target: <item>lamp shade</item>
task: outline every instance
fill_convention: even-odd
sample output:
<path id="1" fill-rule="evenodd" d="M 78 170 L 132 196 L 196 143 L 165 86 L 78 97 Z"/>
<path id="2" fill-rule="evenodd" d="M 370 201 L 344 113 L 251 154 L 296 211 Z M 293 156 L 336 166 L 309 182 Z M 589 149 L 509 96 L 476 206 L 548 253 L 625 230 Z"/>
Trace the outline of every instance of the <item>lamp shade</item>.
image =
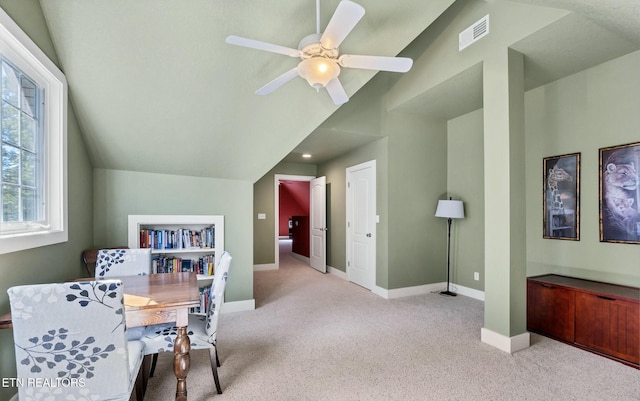
<path id="1" fill-rule="evenodd" d="M 340 68 L 337 63 L 336 60 L 323 57 L 313 57 L 301 61 L 298 66 L 298 72 L 301 77 L 307 80 L 308 83 L 313 87 L 318 90 L 326 86 L 329 82 L 337 77 L 340 72 Z"/>
<path id="2" fill-rule="evenodd" d="M 436 212 L 434 217 L 451 218 L 464 218 L 464 212 L 463 201 L 459 200 L 439 200 Z"/>

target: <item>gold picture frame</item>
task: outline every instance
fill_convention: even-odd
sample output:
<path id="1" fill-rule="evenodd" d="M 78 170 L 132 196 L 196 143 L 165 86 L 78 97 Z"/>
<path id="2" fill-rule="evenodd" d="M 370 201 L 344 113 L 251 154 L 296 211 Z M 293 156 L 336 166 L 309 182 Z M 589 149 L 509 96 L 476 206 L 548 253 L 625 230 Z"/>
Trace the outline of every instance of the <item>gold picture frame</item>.
<path id="1" fill-rule="evenodd" d="M 580 241 L 580 152 L 558 156 L 544 157 L 543 163 L 543 238 Z"/>
<path id="2" fill-rule="evenodd" d="M 607 242 L 633 244 L 640 244 L 640 184 L 638 174 L 638 167 L 640 163 L 640 142 L 636 142 L 622 145 L 607 147 L 599 149 L 599 229 L 601 242 Z"/>

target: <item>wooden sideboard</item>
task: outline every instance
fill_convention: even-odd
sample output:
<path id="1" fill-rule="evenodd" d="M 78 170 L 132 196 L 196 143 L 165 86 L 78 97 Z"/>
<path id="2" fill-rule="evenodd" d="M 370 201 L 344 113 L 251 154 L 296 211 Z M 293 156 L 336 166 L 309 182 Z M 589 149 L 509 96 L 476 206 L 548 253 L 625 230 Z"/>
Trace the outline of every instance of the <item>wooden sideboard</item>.
<path id="1" fill-rule="evenodd" d="M 547 336 L 621 362 L 640 369 L 640 289 L 636 288 L 550 274 L 527 278 L 527 330 Z"/>

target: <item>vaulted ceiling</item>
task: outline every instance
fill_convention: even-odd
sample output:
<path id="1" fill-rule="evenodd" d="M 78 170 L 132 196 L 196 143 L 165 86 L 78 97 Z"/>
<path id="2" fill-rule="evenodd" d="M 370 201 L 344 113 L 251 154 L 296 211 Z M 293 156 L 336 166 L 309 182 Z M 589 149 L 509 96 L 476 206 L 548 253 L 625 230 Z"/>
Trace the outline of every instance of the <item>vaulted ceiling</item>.
<path id="1" fill-rule="evenodd" d="M 255 181 L 297 147 L 308 145 L 328 159 L 369 139 L 337 132 L 330 141 L 314 141 L 314 132 L 337 108 L 324 91 L 317 92 L 299 77 L 267 96 L 257 96 L 254 91 L 297 64 L 296 60 L 285 56 L 228 45 L 224 39 L 231 33 L 297 49 L 299 40 L 316 30 L 315 2 L 311 0 L 288 0 L 284 2 L 240 0 L 39 0 L 62 68 L 68 79 L 71 99 L 94 166 L 100 168 L 246 180 Z M 627 52 L 640 42 L 640 13 L 637 0 L 515 0 L 524 3 L 573 11 L 576 19 L 518 44 L 528 60 L 528 86 L 534 86 Z M 404 49 L 450 7 L 454 0 L 359 0 L 367 12 L 340 47 L 341 53 L 395 56 Z M 580 50 L 571 49 L 573 67 L 567 67 L 557 59 L 571 43 L 553 40 L 556 35 L 584 30 L 602 30 L 594 37 L 579 38 Z M 353 95 L 374 76 L 375 72 L 349 69 L 342 72 L 340 78 L 349 96 Z M 320 26 L 325 27 L 338 4 L 338 0 L 322 0 Z M 473 71 L 464 78 L 476 85 Z"/>

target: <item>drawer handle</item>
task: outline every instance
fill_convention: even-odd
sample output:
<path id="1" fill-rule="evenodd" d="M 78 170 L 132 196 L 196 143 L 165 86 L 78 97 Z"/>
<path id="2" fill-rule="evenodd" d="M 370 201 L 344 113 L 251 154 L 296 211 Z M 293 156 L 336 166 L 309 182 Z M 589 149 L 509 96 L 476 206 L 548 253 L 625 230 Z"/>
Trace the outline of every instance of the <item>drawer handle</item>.
<path id="1" fill-rule="evenodd" d="M 554 289 L 557 287 L 547 284 L 541 283 L 541 286 L 546 287 L 544 288 Z"/>
<path id="2" fill-rule="evenodd" d="M 597 297 L 604 300 L 614 301 L 617 299 L 613 298 L 599 295 L 597 295 Z"/>

